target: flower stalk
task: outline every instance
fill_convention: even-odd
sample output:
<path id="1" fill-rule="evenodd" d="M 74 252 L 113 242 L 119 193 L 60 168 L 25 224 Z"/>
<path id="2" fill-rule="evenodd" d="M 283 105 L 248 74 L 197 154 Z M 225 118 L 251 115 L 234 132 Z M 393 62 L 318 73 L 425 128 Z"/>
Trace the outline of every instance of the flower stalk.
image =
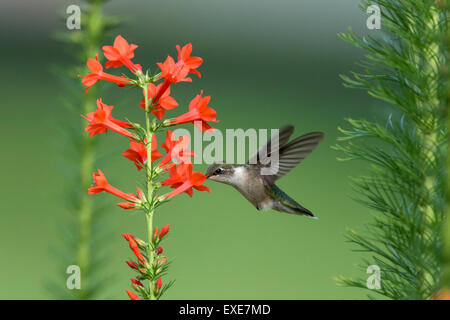
<path id="1" fill-rule="evenodd" d="M 159 233 L 157 227 L 153 230 L 153 220 L 157 207 L 176 195 L 186 193 L 192 197 L 193 189 L 210 192 L 207 187 L 202 185 L 206 178 L 205 174 L 193 171 L 190 158 L 194 153 L 188 150 L 188 136 L 176 140 L 171 131 L 167 130 L 165 142 L 161 145 L 168 153 L 164 156 L 158 152 L 156 133 L 164 128 L 166 120 L 162 120 L 165 112 L 179 106 L 170 95 L 170 87 L 175 83 L 193 81 L 186 76 L 190 73 L 199 74 L 196 69 L 201 65 L 202 59 L 198 57 L 191 57 L 192 47 L 189 43 L 181 49 L 178 45 L 179 56 L 176 64 L 170 55 L 164 63 L 157 63 L 162 72 L 150 78 L 148 70 L 144 75 L 141 66 L 131 61 L 138 45 L 130 44 L 119 34 L 112 45 L 103 47 L 104 54 L 107 59 L 106 68 L 126 66 L 137 79 L 120 77 L 127 80 L 122 83 L 117 76 L 112 75 L 104 76 L 103 66 L 99 65 L 98 59 L 88 59 L 91 73 L 83 77 L 82 82 L 88 89 L 99 81 L 114 82 L 120 86 L 127 85 L 141 89 L 144 97 L 139 107 L 144 107 L 145 121 L 144 127 L 137 123 L 127 122 L 116 119 L 111 115 L 113 107 L 105 104 L 101 99 L 97 100 L 97 110 L 83 117 L 89 122 L 86 129 L 91 137 L 111 130 L 129 139 L 130 148 L 121 154 L 133 162 L 139 171 L 145 167 L 145 182 L 147 189 L 146 196 L 138 187 L 136 194 L 124 192 L 110 185 L 100 170 L 93 174 L 95 185 L 89 188 L 88 194 L 95 194 L 104 191 L 127 201 L 116 204 L 125 209 L 144 211 L 146 222 L 147 242 L 128 234 L 122 234 L 138 261 L 126 260 L 127 265 L 139 274 L 132 280 L 132 287 L 136 292 L 126 291 L 131 300 L 143 299 L 154 300 L 160 298 L 173 282 L 163 283 L 163 278 L 168 270 L 167 258 L 161 254 L 166 251 L 160 245 L 169 230 L 169 225 L 162 227 Z M 190 102 L 188 114 L 197 115 L 202 124 L 199 129 L 207 128 L 212 129 L 208 122 L 216 122 L 216 111 L 207 106 L 211 97 L 201 97 L 200 93 Z M 168 186 L 174 190 L 161 196 L 155 194 L 157 189 Z M 177 123 L 169 120 L 171 125 L 192 122 L 196 119 L 191 116 L 188 121 Z M 169 179 L 161 178 L 169 172 Z M 162 158 L 157 166 L 152 163 Z M 175 151 L 174 145 L 181 147 Z M 164 82 L 155 85 L 160 79 Z M 156 118 L 150 118 L 153 112 Z M 147 286 L 142 283 L 146 280 Z"/>
<path id="2" fill-rule="evenodd" d="M 73 152 L 78 155 L 76 163 L 72 155 L 63 159 L 66 173 L 70 173 L 72 177 L 65 182 L 67 189 L 63 197 L 67 198 L 65 206 L 74 216 L 65 222 L 65 230 L 61 235 L 61 241 L 51 249 L 58 253 L 64 271 L 69 264 L 79 266 L 82 277 L 82 284 L 80 290 L 69 290 L 65 285 L 66 278 L 60 280 L 64 281 L 57 285 L 51 280 L 46 284 L 51 286 L 50 291 L 53 296 L 59 299 L 92 299 L 101 297 L 104 290 L 98 288 L 107 288 L 108 273 L 104 268 L 100 274 L 98 266 L 98 260 L 93 259 L 93 246 L 97 241 L 100 235 L 93 232 L 93 226 L 103 219 L 101 211 L 86 192 L 78 193 L 71 190 L 87 190 L 91 183 L 90 174 L 94 169 L 97 150 L 94 141 L 80 131 L 80 135 L 74 134 L 65 135 L 65 141 L 61 141 L 64 146 L 64 156 Z M 57 38 L 65 42 L 76 59 L 76 63 L 62 74 L 64 83 L 71 87 L 79 89 L 78 73 L 86 71 L 84 64 L 88 57 L 93 57 L 99 49 L 106 30 L 110 29 L 116 24 L 115 19 L 105 18 L 103 14 L 103 5 L 106 0 L 84 0 L 82 26 L 79 31 L 65 32 L 57 32 Z M 78 118 L 80 114 L 87 114 L 92 111 L 99 92 L 98 88 L 94 88 L 89 92 L 83 95 L 73 94 L 74 90 L 64 91 L 62 101 L 76 117 L 79 122 L 69 126 L 84 127 L 84 120 Z M 105 242 L 101 251 L 107 254 L 103 258 L 103 263 L 107 260 L 108 252 Z M 108 232 L 109 228 L 105 224 L 103 231 Z M 65 121 L 63 130 L 68 129 Z"/>
<path id="3" fill-rule="evenodd" d="M 147 85 L 142 88 L 144 93 L 145 107 L 146 128 L 148 140 L 147 145 L 147 154 L 151 154 L 152 146 L 152 139 L 153 133 L 151 129 L 150 118 L 151 111 L 150 108 L 150 103 L 148 95 Z M 153 227 L 154 201 L 152 201 L 149 208 L 146 214 L 147 226 L 148 244 L 152 243 Z M 146 165 L 147 171 L 147 195 L 148 199 L 153 199 L 153 186 L 152 161 L 147 161 Z M 154 258 L 154 248 L 149 244 L 148 249 L 149 263 L 153 266 Z M 151 300 L 155 299 L 154 284 L 153 280 L 149 278 L 148 283 L 149 281 L 150 298 Z"/>
<path id="4" fill-rule="evenodd" d="M 82 193 L 80 201 L 80 205 L 78 217 L 79 231 L 79 238 L 78 247 L 76 255 L 76 263 L 80 268 L 81 273 L 85 275 L 85 279 L 89 281 L 89 272 L 88 268 L 91 254 L 90 250 L 91 242 L 91 233 L 93 209 L 93 205 L 92 200 L 87 193 Z M 88 25 L 86 36 L 86 55 L 93 55 L 98 50 L 100 37 L 102 30 L 101 24 L 95 23 L 95 21 L 102 21 L 102 5 L 103 1 L 99 0 L 91 1 L 89 12 L 87 25 Z M 90 173 L 94 170 L 94 142 L 86 135 L 82 137 L 80 161 L 80 185 L 85 191 L 91 184 L 89 177 Z M 86 114 L 91 111 L 96 99 L 97 91 L 86 93 L 82 108 L 82 114 Z M 88 286 L 84 285 L 78 296 L 79 299 L 85 299 L 89 297 L 85 289 Z"/>

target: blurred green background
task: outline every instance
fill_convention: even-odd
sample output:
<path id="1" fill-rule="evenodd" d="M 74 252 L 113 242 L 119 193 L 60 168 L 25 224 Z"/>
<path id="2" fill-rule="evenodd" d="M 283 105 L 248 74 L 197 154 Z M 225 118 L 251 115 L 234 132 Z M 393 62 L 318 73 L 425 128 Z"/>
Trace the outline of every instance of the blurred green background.
<path id="1" fill-rule="evenodd" d="M 311 156 L 278 183 L 280 187 L 319 217 L 318 221 L 271 211 L 259 214 L 234 188 L 209 182 L 212 193 L 196 193 L 192 199 L 183 194 L 159 210 L 155 219 L 157 225 L 171 224 L 170 236 L 164 246 L 166 254 L 174 259 L 169 276 L 177 281 L 164 298 L 175 299 L 362 299 L 367 296 L 364 290 L 337 287 L 332 277 L 340 275 L 365 276 L 356 266 L 362 257 L 343 239 L 346 228 L 359 229 L 370 218 L 368 210 L 352 200 L 355 195 L 347 178 L 364 172 L 364 163 L 337 162 L 338 154 L 330 148 L 336 141 L 338 126 L 345 126 L 345 118 L 384 118 L 386 110 L 363 92 L 344 88 L 338 75 L 357 69 L 356 63 L 363 53 L 338 38 L 336 34 L 350 27 L 364 34 L 366 14 L 358 10 L 358 0 L 250 1 L 235 0 L 221 1 L 149 1 L 110 1 L 105 8 L 107 14 L 126 18 L 126 22 L 115 31 L 139 46 L 135 61 L 154 70 L 156 62 L 163 61 L 167 54 L 176 55 L 175 45 L 192 42 L 195 54 L 203 57 L 202 78 L 174 87 L 173 94 L 181 106 L 171 114 L 181 114 L 191 98 L 202 88 L 212 97 L 211 106 L 218 110 L 218 128 L 276 128 L 288 123 L 296 125 L 295 135 L 318 130 L 326 132 L 326 138 Z M 0 220 L 0 299 L 45 299 L 50 297 L 44 286 L 45 279 L 55 277 L 57 261 L 49 252 L 49 245 L 59 245 L 57 223 L 64 220 L 65 212 L 62 194 L 64 179 L 57 167 L 60 156 L 57 145 L 66 143 L 57 128 L 71 121 L 60 104 L 63 88 L 50 70 L 53 65 L 63 66 L 74 62 L 62 44 L 51 39 L 55 31 L 69 32 L 61 18 L 68 4 L 79 4 L 76 0 L 2 1 L 0 5 L 2 125 L 0 129 L 2 148 Z M 107 269 L 116 271 L 116 277 L 108 289 L 108 297 L 123 299 L 133 274 L 123 261 L 132 255 L 120 233 L 125 232 L 145 238 L 144 215 L 130 213 L 115 206 L 115 198 L 102 193 L 98 197 L 106 200 L 114 231 L 110 241 L 115 253 Z M 128 192 L 134 190 L 138 176 L 133 165 L 119 154 L 128 147 L 124 139 L 110 134 L 101 137 L 101 144 L 113 151 L 104 172 L 112 184 Z M 118 119 L 124 115 L 139 121 L 138 93 L 114 88 L 103 97 L 104 103 L 116 105 Z M 207 169 L 204 164 L 195 168 L 200 171 Z M 113 43 L 112 37 L 105 44 Z"/>

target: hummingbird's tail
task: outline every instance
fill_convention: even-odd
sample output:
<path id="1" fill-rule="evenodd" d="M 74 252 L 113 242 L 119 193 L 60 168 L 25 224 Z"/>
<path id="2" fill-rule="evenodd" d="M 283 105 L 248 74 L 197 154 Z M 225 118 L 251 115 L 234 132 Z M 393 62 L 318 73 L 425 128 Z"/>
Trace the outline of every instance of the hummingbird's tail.
<path id="1" fill-rule="evenodd" d="M 277 195 L 278 202 L 277 200 L 272 209 L 282 212 L 299 215 L 303 215 L 314 219 L 318 219 L 312 212 L 305 208 L 289 196 L 277 186 L 274 184 L 272 187 L 272 192 Z"/>
<path id="2" fill-rule="evenodd" d="M 302 215 L 304 215 L 314 219 L 318 219 L 318 217 L 314 216 L 314 214 L 310 211 L 299 204 L 297 202 L 295 207 L 290 207 L 288 208 L 292 210 L 292 212 L 287 212 L 290 213 Z M 288 211 L 283 211 L 286 212 Z"/>

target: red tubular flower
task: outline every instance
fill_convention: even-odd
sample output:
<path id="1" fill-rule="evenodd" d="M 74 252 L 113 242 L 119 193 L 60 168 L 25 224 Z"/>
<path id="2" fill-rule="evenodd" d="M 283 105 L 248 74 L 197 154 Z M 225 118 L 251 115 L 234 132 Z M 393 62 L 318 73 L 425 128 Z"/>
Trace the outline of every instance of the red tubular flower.
<path id="1" fill-rule="evenodd" d="M 122 87 L 129 84 L 129 80 L 122 76 L 116 76 L 103 72 L 103 66 L 99 63 L 97 54 L 95 59 L 88 58 L 87 65 L 91 73 L 87 75 L 82 78 L 82 83 L 87 86 L 84 92 L 87 92 L 91 86 L 95 84 L 97 81 L 102 80 L 111 82 L 115 83 L 119 86 Z"/>
<path id="2" fill-rule="evenodd" d="M 201 78 L 201 74 L 195 69 L 197 68 L 202 64 L 203 60 L 203 58 L 190 56 L 192 52 L 192 45 L 193 44 L 189 43 L 182 48 L 181 49 L 179 45 L 175 46 L 178 52 L 178 63 L 182 62 L 183 64 L 189 68 L 189 73 L 193 73 L 195 74 L 200 78 Z"/>
<path id="3" fill-rule="evenodd" d="M 200 94 L 195 97 L 189 104 L 189 112 L 186 113 L 174 119 L 170 120 L 171 124 L 177 124 L 192 123 L 196 125 L 200 131 L 215 131 L 207 122 L 217 122 L 216 117 L 217 115 L 215 110 L 207 106 L 210 100 L 211 96 L 202 97 L 203 89 Z"/>
<path id="4" fill-rule="evenodd" d="M 159 164 L 160 167 L 162 167 L 168 163 L 173 159 L 175 159 L 179 162 L 190 163 L 190 157 L 194 157 L 195 155 L 194 151 L 188 150 L 187 149 L 189 145 L 189 136 L 183 136 L 176 140 L 174 138 L 173 132 L 169 129 L 166 134 L 166 138 L 165 142 L 160 145 L 166 150 L 166 154 Z"/>
<path id="5" fill-rule="evenodd" d="M 172 168 L 169 173 L 169 178 L 163 181 L 163 185 L 169 185 L 176 190 L 174 190 L 164 196 L 164 199 L 168 199 L 184 192 L 192 197 L 193 192 L 193 188 L 200 191 L 206 191 L 210 192 L 209 188 L 202 185 L 206 178 L 205 174 L 198 172 L 192 172 L 192 164 L 181 163 L 176 167 Z"/>
<path id="6" fill-rule="evenodd" d="M 162 286 L 162 282 L 161 278 L 158 278 L 157 282 L 156 280 L 154 287 L 155 285 L 155 291 L 158 292 L 160 291 L 158 290 L 160 290 Z"/>
<path id="7" fill-rule="evenodd" d="M 200 57 L 191 57 L 190 55 L 192 51 L 192 45 L 189 43 L 182 48 L 178 45 L 176 46 L 178 53 L 178 60 L 176 64 L 174 60 L 171 56 L 167 57 L 164 63 L 156 63 L 161 70 L 161 77 L 168 81 L 172 83 L 183 82 L 181 81 L 191 82 L 192 78 L 187 78 L 188 73 L 194 73 L 201 77 L 200 73 L 196 69 L 201 65 L 203 61 Z"/>
<path id="8" fill-rule="evenodd" d="M 131 300 L 140 300 L 140 298 L 138 297 L 139 296 L 129 290 L 126 290 L 127 293 Z"/>
<path id="9" fill-rule="evenodd" d="M 170 96 L 170 86 L 167 86 L 167 88 L 162 88 L 167 84 L 162 83 L 156 86 L 152 83 L 150 83 L 147 88 L 148 98 L 152 100 L 153 110 L 152 108 L 152 113 L 160 120 L 162 119 L 166 111 L 176 108 L 178 104 L 174 98 Z M 145 109 L 145 97 L 138 106 Z"/>
<path id="10" fill-rule="evenodd" d="M 164 87 L 168 86 L 170 83 L 187 82 L 192 82 L 192 79 L 187 77 L 190 69 L 189 66 L 185 65 L 183 62 L 175 63 L 174 59 L 169 55 L 163 63 L 156 63 L 161 70 L 161 77 L 165 79 L 169 84 L 166 84 Z"/>
<path id="11" fill-rule="evenodd" d="M 133 209 L 139 201 L 139 197 L 134 194 L 130 193 L 126 193 L 108 184 L 108 183 L 103 173 L 99 168 L 97 173 L 93 173 L 93 177 L 95 185 L 88 189 L 88 194 L 97 194 L 103 191 L 110 193 L 118 197 L 128 201 L 127 203 L 119 203 L 118 205 L 126 209 Z M 138 190 L 138 194 L 142 194 L 142 191 Z"/>
<path id="12" fill-rule="evenodd" d="M 163 248 L 160 246 L 158 246 L 155 251 L 156 255 L 160 255 L 163 251 Z"/>
<path id="13" fill-rule="evenodd" d="M 145 265 L 147 263 L 145 258 L 140 251 L 138 246 L 134 239 L 134 236 L 130 234 L 123 233 L 122 236 L 128 241 L 130 248 L 136 256 L 141 263 Z"/>
<path id="14" fill-rule="evenodd" d="M 159 235 L 159 239 L 161 239 L 169 232 L 170 224 L 165 225 L 164 227 L 162 227 Z"/>
<path id="15" fill-rule="evenodd" d="M 138 170 L 141 170 L 145 166 L 147 159 L 147 151 L 146 146 L 130 138 L 130 149 L 128 149 L 122 153 L 123 156 L 134 162 Z M 157 145 L 156 136 L 152 134 L 152 147 L 151 145 L 152 153 L 151 151 L 152 163 L 163 156 L 157 149 Z M 147 141 L 145 138 L 145 144 Z"/>
<path id="16" fill-rule="evenodd" d="M 134 58 L 134 50 L 139 47 L 134 44 L 129 44 L 120 34 L 115 38 L 113 46 L 103 46 L 103 52 L 105 56 L 109 61 L 105 64 L 106 68 L 112 67 L 117 68 L 124 65 L 131 71 L 135 73 L 142 70 L 141 66 L 132 62 L 131 59 Z"/>
<path id="17" fill-rule="evenodd" d="M 203 60 L 198 57 L 191 57 L 190 55 L 192 51 L 192 44 L 188 44 L 182 48 L 178 45 L 176 46 L 178 53 L 178 60 L 176 64 L 174 60 L 171 56 L 167 57 L 164 63 L 156 63 L 161 70 L 161 77 L 165 79 L 157 93 L 153 101 L 158 101 L 159 99 L 166 91 L 172 83 L 185 82 L 192 82 L 192 79 L 186 76 L 190 73 L 194 73 L 201 77 L 200 73 L 196 69 L 202 64 Z"/>
<path id="18" fill-rule="evenodd" d="M 124 121 L 119 120 L 112 117 L 111 113 L 114 107 L 113 106 L 109 106 L 103 103 L 100 97 L 97 101 L 97 109 L 93 112 L 87 114 L 84 118 L 89 121 L 90 124 L 86 126 L 85 131 L 89 132 L 89 136 L 91 137 L 98 134 L 107 132 L 109 129 L 127 137 L 137 139 L 137 137 L 128 131 L 123 128 L 127 128 L 132 127 L 132 125 Z"/>

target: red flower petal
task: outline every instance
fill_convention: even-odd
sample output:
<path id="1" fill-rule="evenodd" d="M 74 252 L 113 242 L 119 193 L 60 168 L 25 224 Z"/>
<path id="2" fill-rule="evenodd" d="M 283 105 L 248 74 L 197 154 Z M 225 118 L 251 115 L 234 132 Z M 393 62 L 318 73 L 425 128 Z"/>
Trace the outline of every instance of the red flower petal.
<path id="1" fill-rule="evenodd" d="M 91 137 L 97 134 L 103 133 L 111 130 L 116 132 L 127 137 L 137 139 L 135 135 L 128 131 L 123 128 L 127 128 L 132 127 L 132 125 L 124 121 L 119 120 L 112 117 L 111 113 L 114 107 L 113 106 L 109 106 L 103 103 L 100 97 L 97 101 L 97 109 L 93 112 L 87 114 L 84 118 L 89 121 L 90 125 L 86 126 L 85 131 L 88 131 L 90 136 Z"/>
<path id="2" fill-rule="evenodd" d="M 115 39 L 113 46 L 105 46 L 102 48 L 105 56 L 109 61 L 105 64 L 107 68 L 112 67 L 116 68 L 124 65 L 128 68 L 133 72 L 141 71 L 142 69 L 140 65 L 134 64 L 131 60 L 134 56 L 134 51 L 138 46 L 133 44 L 129 45 L 127 41 L 119 34 Z"/>
<path id="3" fill-rule="evenodd" d="M 192 123 L 196 125 L 201 131 L 208 131 L 214 129 L 206 122 L 217 122 L 216 117 L 217 115 L 215 110 L 207 106 L 210 100 L 210 96 L 202 97 L 203 91 L 193 99 L 192 99 L 189 105 L 189 111 L 186 113 L 172 120 L 172 123 L 177 124 Z"/>

